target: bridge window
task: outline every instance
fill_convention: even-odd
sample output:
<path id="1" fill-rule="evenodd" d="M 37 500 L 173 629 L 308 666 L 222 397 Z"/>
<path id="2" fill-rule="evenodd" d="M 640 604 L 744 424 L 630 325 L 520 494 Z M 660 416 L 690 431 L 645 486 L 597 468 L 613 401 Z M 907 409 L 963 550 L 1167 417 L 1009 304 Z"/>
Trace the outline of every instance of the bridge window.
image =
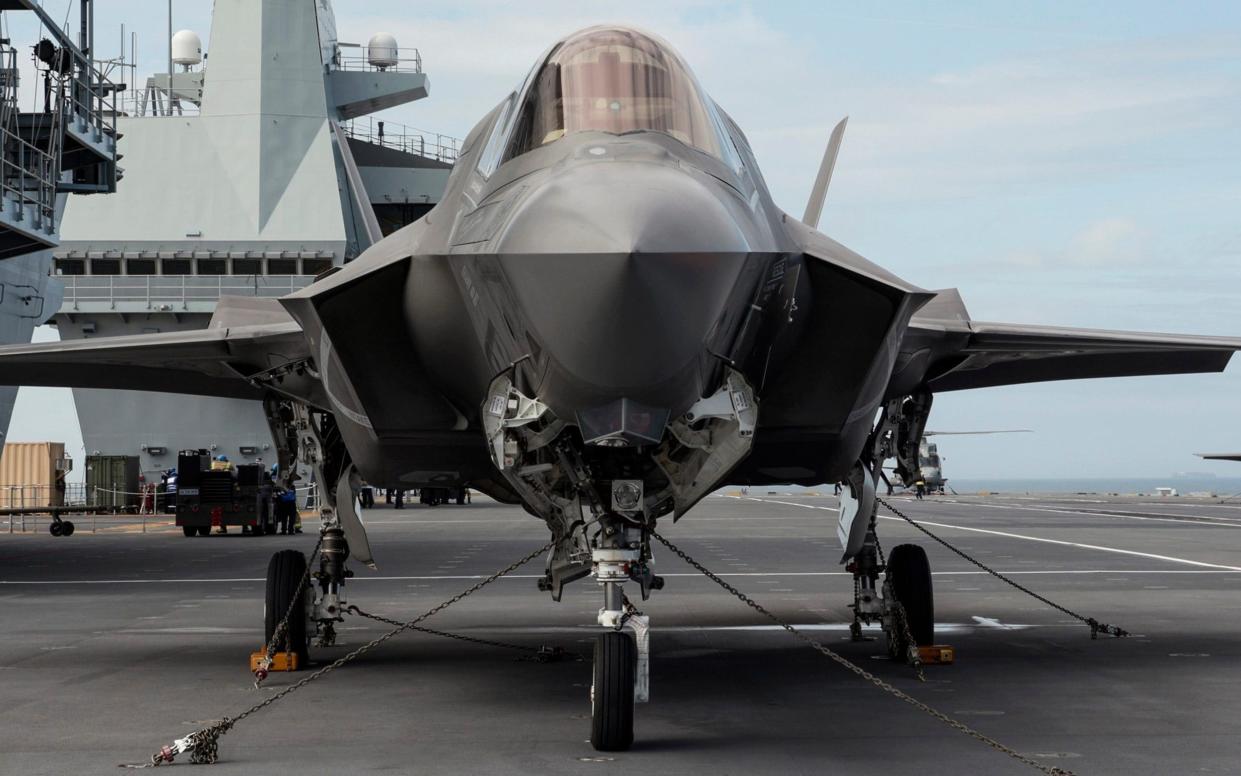
<path id="1" fill-rule="evenodd" d="M 63 259 L 59 258 L 55 260 L 55 270 L 57 275 L 85 275 L 85 262 L 80 259 Z"/>
<path id="2" fill-rule="evenodd" d="M 191 261 L 187 259 L 163 259 L 161 262 L 161 274 L 166 275 L 188 275 L 192 274 L 192 268 Z"/>
<path id="3" fill-rule="evenodd" d="M 117 275 L 121 274 L 120 259 L 90 259 L 90 275 Z"/>
<path id="4" fill-rule="evenodd" d="M 152 275 L 156 274 L 156 263 L 154 259 L 127 259 L 125 263 L 126 275 Z"/>

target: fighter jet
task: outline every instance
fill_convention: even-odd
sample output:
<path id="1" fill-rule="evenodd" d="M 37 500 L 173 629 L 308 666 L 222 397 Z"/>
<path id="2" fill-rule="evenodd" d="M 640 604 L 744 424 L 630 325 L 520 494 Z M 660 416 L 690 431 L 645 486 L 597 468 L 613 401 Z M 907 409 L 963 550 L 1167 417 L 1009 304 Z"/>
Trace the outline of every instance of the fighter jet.
<path id="1" fill-rule="evenodd" d="M 324 489 L 324 530 L 334 552 L 308 622 L 290 622 L 290 647 L 304 654 L 308 628 L 329 626 L 343 576 L 340 549 L 367 563 L 372 554 L 354 507 L 353 488 L 362 479 L 378 487 L 470 486 L 543 520 L 555 541 L 541 587 L 559 600 L 564 584 L 593 574 L 603 590 L 593 692 L 592 745 L 601 750 L 625 749 L 632 743 L 636 659 L 622 589 L 632 581 L 645 597 L 663 584 L 654 571 L 651 530 L 686 515 L 704 496 L 724 486 L 847 482 L 837 528 L 841 557 L 858 578 L 856 609 L 864 619 L 889 623 L 899 594 L 915 641 L 932 641 L 931 580 L 924 552 L 910 544 L 882 559 L 876 539 L 875 483 L 886 458 L 914 472 L 926 422 L 936 393 L 1047 380 L 1222 371 L 1241 340 L 974 322 L 955 289 L 930 291 L 904 280 L 816 230 L 845 126 L 833 132 L 802 219 L 774 204 L 745 135 L 668 43 L 646 32 L 612 26 L 587 28 L 555 43 L 520 84 L 469 132 L 440 204 L 420 220 L 378 242 L 355 260 L 280 300 L 223 299 L 208 329 L 0 348 L 2 384 L 139 389 L 263 400 L 284 471 L 297 459 L 311 466 Z M 269 569 L 269 601 L 282 611 L 307 561 L 281 554 Z M 883 574 L 900 576 L 900 586 L 880 585 Z"/>

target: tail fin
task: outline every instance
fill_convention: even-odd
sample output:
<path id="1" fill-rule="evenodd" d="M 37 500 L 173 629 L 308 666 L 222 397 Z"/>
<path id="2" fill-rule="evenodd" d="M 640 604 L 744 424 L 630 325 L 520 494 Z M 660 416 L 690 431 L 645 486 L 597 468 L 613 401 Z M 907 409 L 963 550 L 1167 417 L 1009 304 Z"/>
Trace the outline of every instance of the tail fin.
<path id="1" fill-rule="evenodd" d="M 847 115 L 833 129 L 812 190 L 803 219 L 804 223 L 813 228 L 817 228 L 827 192 L 841 145 L 848 120 Z"/>

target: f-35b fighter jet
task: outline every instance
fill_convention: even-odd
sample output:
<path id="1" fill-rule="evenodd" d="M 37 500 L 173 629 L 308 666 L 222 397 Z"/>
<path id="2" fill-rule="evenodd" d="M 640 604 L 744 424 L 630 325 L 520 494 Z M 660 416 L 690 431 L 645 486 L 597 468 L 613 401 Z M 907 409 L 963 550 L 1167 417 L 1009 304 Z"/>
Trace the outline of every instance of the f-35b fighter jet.
<path id="1" fill-rule="evenodd" d="M 898 598 L 916 642 L 932 640 L 931 580 L 924 552 L 910 544 L 892 552 L 885 569 L 902 583 L 887 586 L 876 540 L 875 483 L 889 458 L 904 481 L 916 478 L 920 442 L 935 393 L 1049 380 L 1222 371 L 1241 340 L 973 322 L 956 290 L 927 291 L 896 276 L 815 230 L 844 127 L 832 135 L 804 218 L 788 215 L 773 203 L 743 131 L 703 90 L 682 58 L 654 35 L 619 27 L 594 27 L 556 42 L 520 85 L 471 130 L 438 207 L 298 293 L 275 300 L 223 299 L 208 330 L 0 348 L 0 384 L 140 389 L 263 400 L 284 471 L 298 459 L 315 470 L 332 547 L 369 563 L 371 551 L 353 505 L 357 483 L 396 488 L 468 485 L 544 520 L 555 544 L 541 587 L 558 600 L 565 584 L 593 574 L 604 590 L 593 700 L 595 748 L 624 749 L 632 743 L 635 659 L 621 587 L 634 582 L 644 597 L 663 585 L 654 568 L 649 535 L 658 521 L 676 520 L 721 486 L 846 483 L 837 530 L 844 560 L 857 577 L 859 617 L 889 623 Z M 307 629 L 330 624 L 344 565 L 331 563 L 308 622 L 290 624 L 292 648 L 304 652 Z M 295 581 L 306 564 L 272 564 Z"/>

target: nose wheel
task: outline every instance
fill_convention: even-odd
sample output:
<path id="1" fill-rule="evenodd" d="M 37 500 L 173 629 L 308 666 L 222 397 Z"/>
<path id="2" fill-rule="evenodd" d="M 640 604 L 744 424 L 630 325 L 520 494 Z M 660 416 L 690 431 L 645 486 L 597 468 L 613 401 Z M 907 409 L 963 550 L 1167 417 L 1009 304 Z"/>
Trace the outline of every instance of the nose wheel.
<path id="1" fill-rule="evenodd" d="M 633 741 L 633 735 L 637 651 L 634 639 L 624 632 L 606 632 L 597 637 L 594 652 L 593 682 L 591 691 L 592 715 L 591 745 L 598 751 L 623 751 L 629 749 Z"/>

